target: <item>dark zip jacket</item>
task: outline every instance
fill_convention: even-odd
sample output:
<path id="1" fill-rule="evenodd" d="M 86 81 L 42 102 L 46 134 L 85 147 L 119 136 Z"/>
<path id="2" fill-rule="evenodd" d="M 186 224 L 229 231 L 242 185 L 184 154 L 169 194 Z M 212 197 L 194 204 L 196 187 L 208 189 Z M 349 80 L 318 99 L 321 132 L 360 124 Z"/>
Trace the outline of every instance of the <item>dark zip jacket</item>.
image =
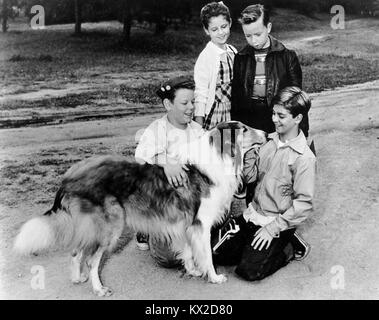
<path id="1" fill-rule="evenodd" d="M 282 43 L 270 35 L 271 45 L 267 54 L 265 63 L 266 77 L 266 96 L 268 106 L 264 107 L 255 104 L 252 98 L 256 66 L 256 62 L 254 54 L 254 48 L 248 45 L 238 53 L 235 57 L 233 69 L 232 94 L 231 119 L 240 121 L 251 127 L 265 131 L 270 133 L 275 131 L 275 127 L 271 119 L 272 113 L 272 101 L 275 95 L 282 89 L 288 86 L 296 86 L 302 88 L 302 72 L 298 58 L 295 52 L 286 48 Z M 304 127 L 304 134 L 308 137 L 308 119 L 303 119 L 307 121 Z"/>

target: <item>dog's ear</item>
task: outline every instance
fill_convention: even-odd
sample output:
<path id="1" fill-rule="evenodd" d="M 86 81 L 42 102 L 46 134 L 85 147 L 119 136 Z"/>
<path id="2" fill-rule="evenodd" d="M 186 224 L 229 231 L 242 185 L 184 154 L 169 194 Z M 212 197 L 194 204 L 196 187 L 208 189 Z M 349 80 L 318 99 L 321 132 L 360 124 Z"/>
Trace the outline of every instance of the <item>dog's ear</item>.
<path id="1" fill-rule="evenodd" d="M 243 124 L 242 130 L 243 134 L 239 141 L 237 141 L 241 144 L 242 149 L 247 150 L 251 149 L 254 146 L 258 146 L 263 144 L 267 142 L 267 133 L 261 130 L 255 129 Z"/>
<path id="2" fill-rule="evenodd" d="M 234 164 L 237 175 L 242 169 L 244 156 L 246 152 L 252 148 L 256 148 L 263 144 L 267 141 L 267 134 L 263 131 L 252 128 L 239 121 L 227 121 L 219 124 L 208 132 L 209 140 L 209 144 L 216 148 L 218 153 L 223 156 L 228 155 L 232 160 Z"/>
<path id="3" fill-rule="evenodd" d="M 242 139 L 238 137 L 242 134 L 243 124 L 237 121 L 229 121 L 221 123 L 214 128 L 208 133 L 209 135 L 210 143 L 217 151 L 222 157 L 226 156 L 230 157 L 234 164 L 235 169 L 235 173 L 239 172 L 241 165 L 242 153 L 241 144 L 237 143 L 237 139 Z"/>
<path id="4" fill-rule="evenodd" d="M 229 120 L 231 121 L 227 121 L 219 123 L 216 127 L 220 130 L 227 129 L 240 129 L 244 127 L 245 126 L 242 122 L 233 120 Z"/>
<path id="5" fill-rule="evenodd" d="M 244 144 L 252 143 L 255 144 L 255 143 L 260 144 L 265 143 L 267 140 L 267 133 L 261 130 L 255 129 L 239 121 L 231 120 L 230 121 L 226 121 L 218 124 L 216 127 L 219 131 L 225 130 L 226 129 L 231 130 L 235 130 L 236 133 L 240 131 L 237 130 L 241 130 L 244 134 L 246 140 Z"/>
<path id="6" fill-rule="evenodd" d="M 208 131 L 209 144 L 214 147 L 220 152 L 221 152 L 221 145 L 222 135 L 220 130 L 216 127 Z"/>
<path id="7" fill-rule="evenodd" d="M 261 130 L 255 129 L 240 122 L 239 121 L 240 130 L 238 130 L 238 134 L 236 137 L 236 152 L 235 163 L 236 173 L 240 173 L 244 167 L 244 161 L 246 153 L 253 148 L 256 152 L 259 150 L 260 146 L 267 142 L 267 133 Z"/>

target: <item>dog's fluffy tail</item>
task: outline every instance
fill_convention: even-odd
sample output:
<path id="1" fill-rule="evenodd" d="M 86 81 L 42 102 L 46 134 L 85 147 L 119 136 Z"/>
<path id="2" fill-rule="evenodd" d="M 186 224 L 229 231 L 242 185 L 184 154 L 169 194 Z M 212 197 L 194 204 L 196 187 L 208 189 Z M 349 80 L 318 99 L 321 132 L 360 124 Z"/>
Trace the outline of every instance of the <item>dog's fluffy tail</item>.
<path id="1" fill-rule="evenodd" d="M 20 254 L 37 254 L 46 251 L 55 247 L 65 247 L 71 243 L 73 236 L 73 221 L 71 215 L 66 212 L 62 207 L 61 203 L 64 193 L 60 188 L 56 195 L 53 207 L 42 216 L 33 218 L 25 223 L 22 227 L 14 242 L 14 250 Z"/>

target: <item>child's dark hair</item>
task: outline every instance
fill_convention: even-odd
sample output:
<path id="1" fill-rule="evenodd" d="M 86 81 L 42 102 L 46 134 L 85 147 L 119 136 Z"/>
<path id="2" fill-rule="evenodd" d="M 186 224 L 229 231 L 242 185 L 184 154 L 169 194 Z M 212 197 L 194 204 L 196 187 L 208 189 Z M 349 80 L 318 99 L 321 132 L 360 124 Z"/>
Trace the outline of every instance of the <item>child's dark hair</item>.
<path id="1" fill-rule="evenodd" d="M 180 89 L 185 89 L 194 90 L 195 86 L 194 80 L 190 77 L 180 76 L 182 77 L 177 77 L 169 80 L 162 84 L 158 90 L 157 89 L 156 93 L 160 99 L 164 100 L 165 99 L 169 99 L 172 103 L 174 100 L 176 95 L 176 91 Z"/>
<path id="2" fill-rule="evenodd" d="M 213 17 L 217 17 L 218 16 L 223 15 L 228 22 L 230 23 L 231 21 L 231 17 L 230 12 L 227 6 L 221 1 L 219 2 L 212 2 L 207 4 L 201 9 L 200 16 L 201 22 L 205 29 L 208 29 L 210 19 Z"/>
<path id="3" fill-rule="evenodd" d="M 259 4 L 255 4 L 247 7 L 241 12 L 241 17 L 237 20 L 243 25 L 250 24 L 257 21 L 262 15 L 263 17 L 263 23 L 267 28 L 267 26 L 270 21 L 270 17 L 268 9 L 263 5 Z"/>
<path id="4" fill-rule="evenodd" d="M 311 101 L 307 93 L 303 91 L 298 87 L 294 86 L 290 86 L 292 87 L 287 87 L 280 91 L 274 98 L 272 104 L 273 106 L 280 105 L 287 109 L 292 116 L 295 117 L 300 114 L 302 114 L 303 118 L 299 125 L 299 127 L 303 132 L 306 137 L 308 136 L 309 126 L 308 115 L 311 105 Z"/>

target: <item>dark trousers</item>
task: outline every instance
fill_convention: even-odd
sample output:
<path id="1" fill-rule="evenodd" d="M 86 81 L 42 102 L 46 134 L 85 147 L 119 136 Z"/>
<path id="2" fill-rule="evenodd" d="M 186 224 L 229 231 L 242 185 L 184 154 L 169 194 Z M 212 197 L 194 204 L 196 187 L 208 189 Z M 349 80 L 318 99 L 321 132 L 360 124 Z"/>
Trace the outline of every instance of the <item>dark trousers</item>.
<path id="1" fill-rule="evenodd" d="M 254 182 L 247 184 L 246 191 L 246 205 L 247 207 L 252 200 L 253 200 L 256 186 L 257 185 L 257 181 L 254 181 Z"/>
<path id="2" fill-rule="evenodd" d="M 255 232 L 261 227 L 250 223 L 246 223 L 242 216 L 238 220 L 240 227 L 240 231 L 232 238 L 225 243 L 218 253 L 213 256 L 213 262 L 218 265 L 237 265 L 235 272 L 244 279 L 249 281 L 260 280 L 272 274 L 292 260 L 293 256 L 293 249 L 290 240 L 296 229 L 287 230 L 280 233 L 280 237 L 273 239 L 268 249 L 264 248 L 260 251 L 250 246 L 253 241 Z"/>

